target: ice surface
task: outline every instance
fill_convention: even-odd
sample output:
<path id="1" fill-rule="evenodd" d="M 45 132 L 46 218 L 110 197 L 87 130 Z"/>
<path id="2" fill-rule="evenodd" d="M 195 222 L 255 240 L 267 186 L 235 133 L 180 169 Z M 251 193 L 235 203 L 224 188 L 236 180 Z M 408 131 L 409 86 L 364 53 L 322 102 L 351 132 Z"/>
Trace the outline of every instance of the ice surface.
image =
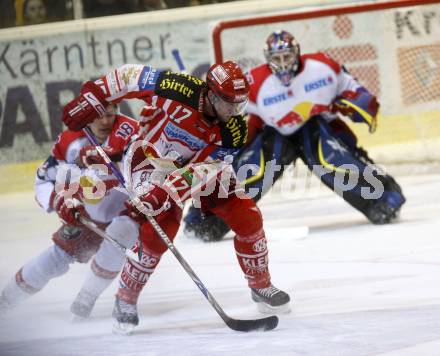
<path id="1" fill-rule="evenodd" d="M 385 226 L 371 226 L 363 216 L 327 190 L 302 198 L 291 199 L 275 194 L 265 198 L 261 205 L 269 241 L 271 269 L 274 284 L 290 293 L 294 301 L 292 314 L 280 316 L 280 326 L 273 332 L 244 334 L 228 330 L 171 254 L 165 256 L 140 299 L 140 325 L 134 335 L 127 337 L 111 334 L 111 313 L 116 283 L 111 286 L 98 301 L 91 320 L 80 324 L 70 324 L 69 307 L 82 282 L 87 265 L 74 265 L 67 275 L 52 281 L 44 290 L 0 320 L 0 355 L 31 355 L 35 356 L 70 355 L 269 355 L 440 355 L 440 174 L 399 177 L 408 201 L 402 212 L 400 222 Z M 58 225 L 57 218 L 39 210 L 30 192 L 0 196 L 0 289 L 17 270 L 32 256 L 51 244 L 50 236 Z M 236 318 L 260 318 L 235 258 L 231 239 L 209 245 L 180 236 L 175 244 L 229 315 Z M 307 236 L 303 233 L 307 226 L 310 230 Z"/>

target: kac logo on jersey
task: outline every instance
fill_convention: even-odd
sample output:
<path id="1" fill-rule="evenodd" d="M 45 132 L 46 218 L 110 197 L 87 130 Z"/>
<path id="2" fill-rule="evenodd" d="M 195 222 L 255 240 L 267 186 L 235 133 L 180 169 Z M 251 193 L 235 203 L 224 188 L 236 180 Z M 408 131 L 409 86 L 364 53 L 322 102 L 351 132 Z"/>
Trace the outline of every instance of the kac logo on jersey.
<path id="1" fill-rule="evenodd" d="M 286 100 L 294 96 L 293 92 L 292 90 L 288 90 L 287 92 L 282 93 L 269 97 L 264 98 L 263 101 L 263 105 L 266 106 L 272 105 Z"/>
<path id="2" fill-rule="evenodd" d="M 319 79 L 313 82 L 308 83 L 304 85 L 305 92 L 309 92 L 315 90 L 316 90 L 329 85 L 333 83 L 333 79 L 330 75 L 329 77 Z"/>
<path id="3" fill-rule="evenodd" d="M 173 124 L 174 123 L 169 122 L 165 127 L 164 131 L 166 136 L 171 139 L 174 139 L 178 141 L 182 142 L 187 145 L 190 149 L 194 151 L 198 151 L 206 147 L 206 143 L 203 141 L 192 135 L 187 131 L 180 128 Z"/>
<path id="4" fill-rule="evenodd" d="M 158 75 L 160 72 L 150 66 L 145 66 L 139 78 L 138 84 L 140 89 L 143 90 L 153 90 L 155 86 Z"/>

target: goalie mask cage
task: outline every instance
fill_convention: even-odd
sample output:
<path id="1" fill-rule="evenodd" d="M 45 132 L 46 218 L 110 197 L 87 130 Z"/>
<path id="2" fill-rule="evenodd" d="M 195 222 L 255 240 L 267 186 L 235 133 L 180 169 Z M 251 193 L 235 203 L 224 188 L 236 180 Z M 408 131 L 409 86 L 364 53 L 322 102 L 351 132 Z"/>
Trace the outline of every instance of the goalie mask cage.
<path id="1" fill-rule="evenodd" d="M 216 62 L 234 58 L 245 69 L 264 63 L 263 47 L 266 39 L 271 32 L 282 29 L 291 32 L 300 43 L 302 53 L 321 51 L 325 52 L 347 68 L 350 73 L 379 98 L 381 108 L 377 134 L 367 136 L 367 129 L 352 125 L 363 145 L 373 149 L 373 156 L 381 162 L 435 161 L 440 159 L 440 62 L 440 5 L 438 0 L 407 0 L 355 4 L 310 9 L 261 17 L 243 18 L 217 23 L 212 34 L 214 57 Z M 384 152 L 383 145 L 390 145 L 391 152 Z"/>

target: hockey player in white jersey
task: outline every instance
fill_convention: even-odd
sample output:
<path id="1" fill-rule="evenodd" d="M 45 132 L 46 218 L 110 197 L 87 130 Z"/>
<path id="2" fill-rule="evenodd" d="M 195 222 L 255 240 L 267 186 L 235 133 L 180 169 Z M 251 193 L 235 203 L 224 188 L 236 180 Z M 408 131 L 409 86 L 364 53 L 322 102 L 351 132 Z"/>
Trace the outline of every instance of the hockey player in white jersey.
<path id="1" fill-rule="evenodd" d="M 94 147 L 90 145 L 84 133 L 67 130 L 60 134 L 52 149 L 52 153 L 37 171 L 35 186 L 35 195 L 37 203 L 47 212 L 56 212 L 62 220 L 62 225 L 53 235 L 53 245 L 37 255 L 21 267 L 0 295 L 0 312 L 5 312 L 39 291 L 52 279 L 66 273 L 71 263 L 86 263 L 93 257 L 90 267 L 81 290 L 71 306 L 71 310 L 76 318 L 85 318 L 89 316 L 97 298 L 118 274 L 125 260 L 125 255 L 110 243 L 97 235 L 79 223 L 74 213 L 79 211 L 84 216 L 91 220 L 126 247 L 131 247 L 137 240 L 139 226 L 126 216 L 119 216 L 125 208 L 124 203 L 128 197 L 123 191 L 113 188 L 119 185 L 117 179 L 111 174 L 104 174 L 100 171 L 84 168 L 94 164 L 102 163 Z M 104 116 L 90 124 L 90 128 L 109 156 L 117 162 L 122 156 L 123 150 L 138 129 L 138 125 L 135 120 L 116 113 L 117 106 L 109 106 Z"/>
<path id="2" fill-rule="evenodd" d="M 363 149 L 358 146 L 356 136 L 340 117 L 342 115 L 357 123 L 364 123 L 368 125 L 371 133 L 375 131 L 379 105 L 375 97 L 347 72 L 345 68 L 323 53 L 301 54 L 299 44 L 291 34 L 285 31 L 278 31 L 271 34 L 266 41 L 264 52 L 267 63 L 251 69 L 248 74 L 250 85 L 250 99 L 247 107 L 249 131 L 247 145 L 240 153 L 234 163 L 236 170 L 247 164 L 253 164 L 261 168 L 256 170 L 257 174 L 249 174 L 244 181 L 248 192 L 250 188 L 258 188 L 258 193 L 253 197 L 256 202 L 283 173 L 284 168 L 298 158 L 302 159 L 309 169 L 320 178 L 322 182 L 368 218 L 373 224 L 385 224 L 394 220 L 405 200 L 400 187 L 391 176 L 377 172 L 370 181 L 366 180 L 363 173 L 371 170 L 374 163 Z M 230 228 L 217 217 L 213 216 L 204 218 L 198 209 L 192 208 L 185 218 L 187 232 L 207 241 L 220 240 Z M 359 178 L 356 185 L 350 190 L 338 183 L 337 173 L 341 173 L 340 165 L 351 165 L 352 171 L 346 173 L 344 179 L 359 173 Z M 364 196 L 361 191 L 378 191 L 376 186 L 383 186 L 383 194 Z M 270 172 L 265 164 L 273 159 L 279 168 Z M 273 180 L 263 179 L 266 173 L 273 175 Z"/>

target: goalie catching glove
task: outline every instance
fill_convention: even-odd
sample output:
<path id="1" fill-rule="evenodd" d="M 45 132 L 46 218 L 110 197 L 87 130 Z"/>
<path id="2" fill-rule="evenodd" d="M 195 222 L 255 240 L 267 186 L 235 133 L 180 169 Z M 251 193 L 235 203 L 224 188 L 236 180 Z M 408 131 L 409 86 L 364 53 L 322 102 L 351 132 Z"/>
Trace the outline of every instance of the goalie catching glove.
<path id="1" fill-rule="evenodd" d="M 106 100 L 103 92 L 100 87 L 91 81 L 89 81 L 83 84 L 80 95 L 65 105 L 63 112 L 62 120 L 68 127 L 70 129 L 74 131 L 78 131 L 88 124 L 95 120 L 96 118 L 104 116 L 106 109 L 109 104 Z"/>
<path id="2" fill-rule="evenodd" d="M 365 122 L 369 126 L 369 130 L 371 133 L 375 132 L 377 125 L 377 115 L 379 107 L 376 97 L 371 94 L 364 88 L 358 88 L 356 92 L 352 91 L 344 91 L 339 97 L 334 100 L 332 110 L 350 118 L 354 122 Z"/>

